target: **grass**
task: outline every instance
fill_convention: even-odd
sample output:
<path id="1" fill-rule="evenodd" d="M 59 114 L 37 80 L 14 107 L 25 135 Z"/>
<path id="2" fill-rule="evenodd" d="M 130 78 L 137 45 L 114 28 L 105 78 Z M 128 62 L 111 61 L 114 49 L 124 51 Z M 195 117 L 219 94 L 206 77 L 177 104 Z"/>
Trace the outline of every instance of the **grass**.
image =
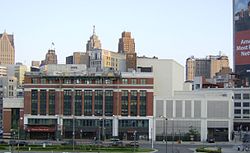
<path id="1" fill-rule="evenodd" d="M 132 147 L 121 147 L 105 146 L 101 146 L 100 148 L 94 145 L 76 145 L 74 149 L 76 153 L 77 152 L 96 152 L 99 150 L 102 152 L 133 152 L 134 148 Z M 72 149 L 72 145 L 53 145 L 44 147 L 44 148 L 40 145 L 31 145 L 27 146 L 20 146 L 19 149 L 21 151 L 29 151 L 31 148 L 31 151 L 68 151 L 72 152 L 73 148 Z M 135 148 L 135 151 L 138 152 L 149 152 L 153 151 L 152 149 L 140 148 Z M 7 145 L 1 145 L 0 148 L 0 150 L 6 150 L 10 147 Z M 17 150 L 17 148 L 15 145 L 15 150 Z"/>

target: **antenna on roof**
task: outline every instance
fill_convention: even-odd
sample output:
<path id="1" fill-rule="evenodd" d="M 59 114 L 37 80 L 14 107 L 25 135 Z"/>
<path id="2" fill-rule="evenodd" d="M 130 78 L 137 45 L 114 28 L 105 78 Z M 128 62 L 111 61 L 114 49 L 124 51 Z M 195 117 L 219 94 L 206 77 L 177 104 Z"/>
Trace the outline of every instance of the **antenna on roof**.
<path id="1" fill-rule="evenodd" d="M 55 50 L 55 45 L 53 41 L 51 44 L 51 50 Z"/>
<path id="2" fill-rule="evenodd" d="M 93 25 L 93 35 L 95 35 L 95 25 Z"/>

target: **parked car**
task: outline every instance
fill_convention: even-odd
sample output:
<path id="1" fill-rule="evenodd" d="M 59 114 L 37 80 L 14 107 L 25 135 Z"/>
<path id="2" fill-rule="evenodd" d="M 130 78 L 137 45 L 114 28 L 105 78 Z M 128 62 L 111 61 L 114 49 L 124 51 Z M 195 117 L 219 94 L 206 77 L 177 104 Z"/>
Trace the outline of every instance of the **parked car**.
<path id="1" fill-rule="evenodd" d="M 115 140 L 111 140 L 112 144 L 111 142 L 111 146 L 123 146 L 123 142 L 121 140 L 117 139 Z"/>
<path id="2" fill-rule="evenodd" d="M 11 145 L 17 145 L 17 142 L 14 140 L 9 140 L 8 144 Z"/>
<path id="3" fill-rule="evenodd" d="M 208 143 L 215 143 L 215 138 L 211 137 L 212 138 L 208 138 Z"/>
<path id="4" fill-rule="evenodd" d="M 66 141 L 61 144 L 64 145 L 74 145 L 72 144 L 77 145 L 76 141 L 70 140 L 68 141 Z"/>
<path id="5" fill-rule="evenodd" d="M 17 141 L 17 146 L 19 143 L 19 146 L 27 146 L 29 144 L 25 141 L 19 141 L 18 143 Z"/>
<path id="6" fill-rule="evenodd" d="M 248 142 L 250 142 L 250 135 L 248 134 L 244 134 L 242 139 L 243 143 Z"/>
<path id="7" fill-rule="evenodd" d="M 139 142 L 137 141 L 131 141 L 130 143 L 125 146 L 135 147 L 139 147 Z"/>
<path id="8" fill-rule="evenodd" d="M 92 143 L 92 144 L 97 145 L 102 145 L 104 143 L 100 140 L 94 140 Z"/>
<path id="9" fill-rule="evenodd" d="M 8 143 L 3 140 L 2 141 L 1 139 L 0 144 L 6 144 Z"/>

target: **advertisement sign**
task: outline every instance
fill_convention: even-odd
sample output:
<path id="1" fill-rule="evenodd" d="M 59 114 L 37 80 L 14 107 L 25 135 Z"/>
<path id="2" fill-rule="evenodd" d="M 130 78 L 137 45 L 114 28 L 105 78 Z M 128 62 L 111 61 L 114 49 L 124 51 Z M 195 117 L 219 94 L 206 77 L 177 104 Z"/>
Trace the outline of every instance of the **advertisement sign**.
<path id="1" fill-rule="evenodd" d="M 236 69 L 237 69 L 237 65 L 246 65 L 250 64 L 250 0 L 234 0 L 234 42 L 234 61 Z"/>

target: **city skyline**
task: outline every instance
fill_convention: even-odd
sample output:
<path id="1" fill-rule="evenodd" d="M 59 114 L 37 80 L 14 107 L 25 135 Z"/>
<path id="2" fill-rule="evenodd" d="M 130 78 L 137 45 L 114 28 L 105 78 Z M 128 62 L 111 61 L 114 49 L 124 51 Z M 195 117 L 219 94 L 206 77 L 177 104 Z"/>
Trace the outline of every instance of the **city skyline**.
<path id="1" fill-rule="evenodd" d="M 230 1 L 223 0 L 219 2 L 215 0 L 204 2 L 196 0 L 181 3 L 173 1 L 141 2 L 128 1 L 127 3 L 118 2 L 109 0 L 104 2 L 94 1 L 75 1 L 72 3 L 65 1 L 51 1 L 34 2 L 29 0 L 22 2 L 15 1 L 15 5 L 11 2 L 3 2 L 5 6 L 11 6 L 13 11 L 7 11 L 8 7 L 4 7 L 1 11 L 2 24 L 1 22 L 0 32 L 14 33 L 16 54 L 16 62 L 22 62 L 29 66 L 32 60 L 42 60 L 54 41 L 56 52 L 58 56 L 58 63 L 65 63 L 65 58 L 75 52 L 80 51 L 84 51 L 88 40 L 92 33 L 92 26 L 96 25 L 96 34 L 99 38 L 102 44 L 102 48 L 114 51 L 118 51 L 118 43 L 120 36 L 123 31 L 130 31 L 135 41 L 136 51 L 138 56 L 147 56 L 151 57 L 155 56 L 160 58 L 173 59 L 185 66 L 185 59 L 193 55 L 196 57 L 202 57 L 217 54 L 221 51 L 230 58 L 230 67 L 232 67 L 232 48 L 232 5 Z M 26 57 L 35 52 L 31 59 Z"/>

